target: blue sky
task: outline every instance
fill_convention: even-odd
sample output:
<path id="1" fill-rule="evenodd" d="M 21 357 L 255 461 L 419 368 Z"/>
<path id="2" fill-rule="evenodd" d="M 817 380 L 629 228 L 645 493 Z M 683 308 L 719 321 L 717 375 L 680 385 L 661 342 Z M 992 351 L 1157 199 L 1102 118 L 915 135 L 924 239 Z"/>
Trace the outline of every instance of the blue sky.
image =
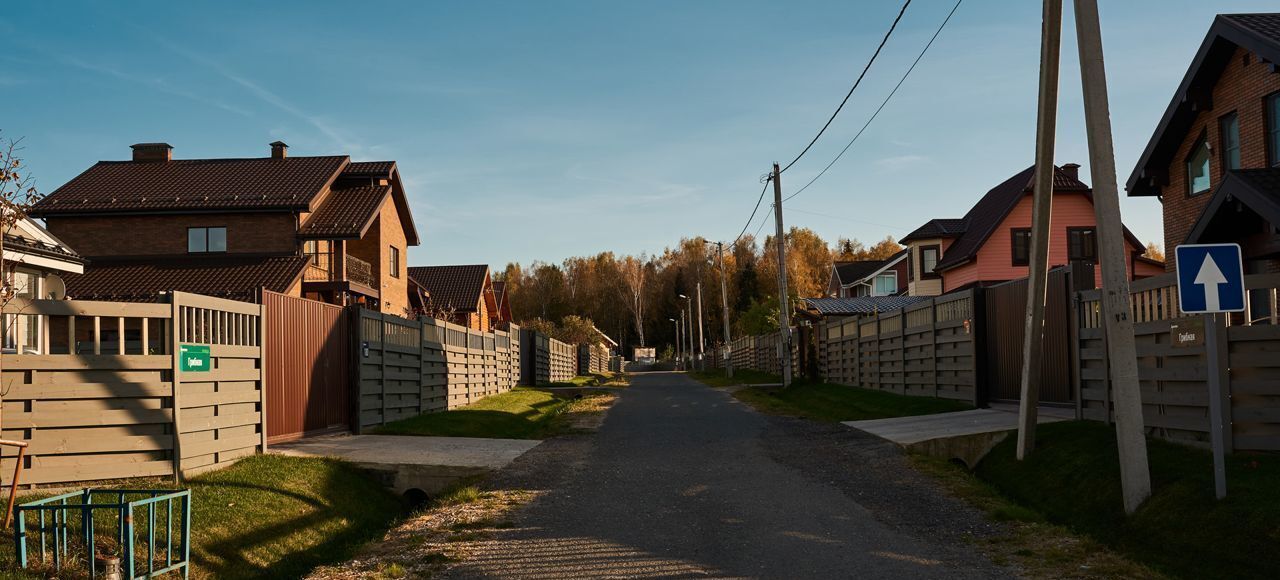
<path id="1" fill-rule="evenodd" d="M 410 264 L 531 262 L 606 251 L 655 253 L 685 235 L 730 240 L 742 229 L 771 161 L 786 162 L 804 146 L 842 97 L 901 5 L 897 1 L 681 2 L 582 2 L 203 2 L 27 2 L 11 8 L 0 24 L 0 90 L 4 90 L 4 136 L 25 136 L 25 156 L 43 191 L 51 191 L 99 159 L 127 159 L 132 142 L 169 141 L 179 158 L 266 156 L 270 140 L 284 139 L 294 155 L 349 154 L 356 160 L 396 159 L 406 183 L 424 244 L 410 251 Z M 1032 163 L 1039 40 L 1040 3 L 1027 0 L 966 0 L 932 50 L 869 130 L 824 178 L 788 204 L 787 224 L 811 227 L 827 239 L 900 237 L 932 217 L 959 217 L 990 187 Z M 1126 179 L 1216 12 L 1257 12 L 1275 8 L 1269 1 L 1112 1 L 1101 4 L 1120 181 Z M 950 0 L 915 0 L 871 73 L 822 141 L 783 178 L 785 192 L 793 191 L 829 162 L 879 104 L 953 4 Z M 1057 161 L 1087 164 L 1073 23 L 1067 1 Z M 1125 222 L 1145 241 L 1161 238 L 1160 205 L 1152 198 L 1122 201 Z"/>

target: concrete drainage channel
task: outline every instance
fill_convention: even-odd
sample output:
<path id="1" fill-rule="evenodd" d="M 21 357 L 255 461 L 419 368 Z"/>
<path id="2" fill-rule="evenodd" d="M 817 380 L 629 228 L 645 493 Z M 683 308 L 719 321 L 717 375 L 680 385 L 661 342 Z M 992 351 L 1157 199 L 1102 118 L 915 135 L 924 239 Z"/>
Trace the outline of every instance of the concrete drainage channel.
<path id="1" fill-rule="evenodd" d="M 413 504 L 424 503 L 459 482 L 473 477 L 482 476 L 502 468 L 542 442 L 538 440 L 530 440 L 380 435 L 352 435 L 306 439 L 275 445 L 269 448 L 269 452 L 292 456 L 333 457 L 345 460 L 371 472 L 386 486 Z"/>

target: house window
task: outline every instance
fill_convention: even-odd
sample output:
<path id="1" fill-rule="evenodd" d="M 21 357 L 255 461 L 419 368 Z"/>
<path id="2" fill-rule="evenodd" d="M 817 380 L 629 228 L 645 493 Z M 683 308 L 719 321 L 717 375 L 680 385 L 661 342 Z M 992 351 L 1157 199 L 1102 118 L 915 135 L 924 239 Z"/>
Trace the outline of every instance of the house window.
<path id="1" fill-rule="evenodd" d="M 1011 230 L 1012 240 L 1012 266 L 1028 266 L 1030 249 L 1031 235 L 1032 230 L 1029 228 L 1016 228 Z"/>
<path id="2" fill-rule="evenodd" d="M 935 269 L 939 258 L 940 248 L 936 246 L 921 247 L 921 270 L 923 278 L 929 278 L 936 277 Z"/>
<path id="3" fill-rule="evenodd" d="M 41 354 L 40 316 L 30 314 L 4 314 L 3 319 L 3 338 L 2 351 L 6 354 Z M 37 274 L 23 270 L 9 269 L 9 279 L 16 297 L 28 299 L 37 299 L 41 297 L 42 278 Z"/>
<path id="4" fill-rule="evenodd" d="M 400 251 L 396 246 L 390 246 L 389 261 L 389 269 L 391 277 L 399 278 L 401 266 Z"/>
<path id="5" fill-rule="evenodd" d="M 1265 114 L 1267 122 L 1267 142 L 1268 164 L 1272 166 L 1280 165 L 1280 93 L 1275 93 L 1265 98 Z"/>
<path id="6" fill-rule="evenodd" d="M 303 245 L 303 253 L 310 261 L 306 279 L 326 281 L 330 280 L 335 272 L 335 262 L 333 258 L 333 243 L 328 240 L 306 240 Z"/>
<path id="7" fill-rule="evenodd" d="M 1091 262 L 1096 261 L 1097 257 L 1096 230 L 1092 227 L 1082 227 L 1078 228 L 1068 228 L 1068 259 L 1072 261 L 1087 261 Z"/>
<path id="8" fill-rule="evenodd" d="M 1240 155 L 1241 157 L 1238 114 L 1233 112 L 1220 119 L 1220 145 L 1222 149 L 1222 163 L 1224 171 L 1240 169 Z"/>
<path id="9" fill-rule="evenodd" d="M 890 296 L 897 292 L 897 272 L 886 272 L 876 276 L 874 280 L 874 285 L 873 296 Z"/>
<path id="10" fill-rule="evenodd" d="M 227 249 L 226 227 L 194 227 L 188 229 L 188 253 L 225 253 Z"/>
<path id="11" fill-rule="evenodd" d="M 1192 148 L 1186 162 L 1188 190 L 1189 195 L 1197 195 L 1210 190 L 1210 149 L 1208 141 L 1202 136 Z"/>

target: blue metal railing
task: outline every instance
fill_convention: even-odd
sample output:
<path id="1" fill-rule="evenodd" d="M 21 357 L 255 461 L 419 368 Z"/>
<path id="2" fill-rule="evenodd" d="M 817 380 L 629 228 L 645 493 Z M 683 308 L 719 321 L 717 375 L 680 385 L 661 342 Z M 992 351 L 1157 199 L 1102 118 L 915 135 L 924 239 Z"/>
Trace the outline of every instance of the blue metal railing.
<path id="1" fill-rule="evenodd" d="M 168 490 L 84 489 L 22 504 L 15 508 L 16 521 L 15 540 L 19 566 L 26 569 L 29 563 L 28 538 L 33 535 L 38 539 L 39 562 L 52 564 L 57 571 L 71 563 L 72 553 L 83 554 L 91 577 L 98 575 L 95 549 L 99 525 L 108 529 L 115 522 L 114 538 L 125 578 L 148 578 L 179 570 L 184 578 L 189 576 L 191 505 L 190 490 Z M 157 555 L 157 519 L 163 507 L 164 554 Z M 145 529 L 147 548 L 144 560 L 137 550 L 136 541 L 140 528 Z M 145 508 L 146 518 L 141 524 L 134 519 Z M 178 526 L 177 550 L 173 547 L 175 522 Z M 71 529 L 79 525 L 79 534 L 73 543 Z M 28 530 L 28 513 L 37 527 Z M 179 504 L 175 520 L 174 502 Z M 108 500 L 94 503 L 95 498 Z M 147 572 L 137 574 L 143 567 Z"/>

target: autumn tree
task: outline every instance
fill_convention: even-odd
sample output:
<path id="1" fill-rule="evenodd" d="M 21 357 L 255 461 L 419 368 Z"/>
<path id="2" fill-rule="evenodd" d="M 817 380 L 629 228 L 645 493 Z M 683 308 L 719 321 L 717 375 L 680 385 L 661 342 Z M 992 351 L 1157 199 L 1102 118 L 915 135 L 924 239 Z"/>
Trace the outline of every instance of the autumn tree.
<path id="1" fill-rule="evenodd" d="M 3 283 L 0 287 L 0 307 L 7 306 L 24 288 L 18 288 L 13 273 L 13 266 L 6 264 L 3 258 L 3 241 L 20 222 L 27 218 L 29 210 L 42 198 L 34 185 L 34 178 L 28 173 L 21 157 L 21 139 L 13 140 L 5 139 L 0 141 L 0 274 L 3 278 Z M 10 330 L 0 325 L 0 329 L 7 335 Z"/>
<path id="2" fill-rule="evenodd" d="M 633 318 L 634 328 L 638 336 L 639 346 L 644 347 L 646 343 L 644 326 L 645 310 L 645 298 L 646 282 L 648 271 L 647 257 L 642 253 L 638 258 L 634 256 L 627 256 L 619 262 L 619 269 L 623 284 L 619 286 L 624 292 L 630 312 Z"/>
<path id="3" fill-rule="evenodd" d="M 1165 255 L 1161 247 L 1154 242 L 1149 242 L 1146 246 L 1145 257 L 1162 262 L 1166 259 Z"/>

